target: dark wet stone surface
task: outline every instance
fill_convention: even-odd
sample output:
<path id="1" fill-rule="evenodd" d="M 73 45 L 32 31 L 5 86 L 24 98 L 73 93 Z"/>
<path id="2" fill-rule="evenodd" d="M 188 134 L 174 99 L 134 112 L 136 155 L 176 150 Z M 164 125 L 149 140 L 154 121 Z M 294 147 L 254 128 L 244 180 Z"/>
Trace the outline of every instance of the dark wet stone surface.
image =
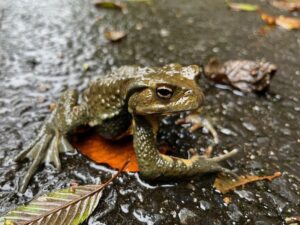
<path id="1" fill-rule="evenodd" d="M 215 125 L 219 133 L 221 142 L 215 153 L 219 153 L 226 149 L 238 148 L 241 152 L 235 159 L 229 160 L 226 166 L 234 170 L 239 174 L 272 174 L 276 171 L 281 171 L 283 176 L 271 182 L 262 181 L 247 185 L 244 190 L 239 190 L 225 195 L 231 198 L 231 203 L 226 204 L 222 201 L 224 197 L 211 187 L 215 176 L 209 175 L 192 180 L 178 181 L 171 181 L 161 184 L 145 184 L 134 174 L 122 175 L 104 192 L 104 196 L 96 211 L 86 224 L 182 224 L 186 223 L 205 224 L 284 224 L 284 218 L 299 215 L 300 209 L 300 165 L 299 160 L 300 138 L 300 69 L 299 65 L 300 51 L 300 31 L 288 31 L 276 28 L 263 37 L 258 31 L 264 25 L 256 13 L 230 12 L 221 0 L 213 1 L 155 1 L 150 5 L 143 3 L 130 3 L 127 15 L 115 10 L 99 10 L 87 1 L 60 0 L 46 1 L 11 1 L 5 0 L 0 3 L 0 214 L 30 199 L 38 193 L 64 187 L 74 180 L 82 184 L 93 183 L 110 178 L 111 172 L 104 167 L 96 165 L 79 154 L 62 157 L 62 172 L 58 173 L 50 168 L 41 168 L 32 181 L 27 192 L 23 195 L 16 193 L 18 182 L 28 168 L 28 163 L 16 164 L 11 160 L 35 135 L 42 121 L 49 113 L 48 105 L 58 99 L 62 91 L 74 86 L 82 90 L 93 77 L 114 67 L 126 64 L 161 65 L 172 62 L 178 62 L 183 64 L 206 63 L 211 56 L 218 56 L 221 60 L 265 58 L 279 66 L 279 70 L 272 83 L 269 93 L 261 96 L 252 94 L 244 95 L 221 86 L 215 87 L 204 80 L 200 82 L 206 93 L 205 113 Z M 201 147 L 201 143 L 197 141 L 202 132 L 198 131 L 191 136 L 184 127 L 169 125 L 170 121 L 166 121 L 162 124 L 161 141 L 168 140 L 170 145 L 187 149 L 194 146 Z M 104 38 L 103 33 L 106 28 L 122 29 L 127 33 L 127 37 L 119 43 L 111 43 Z M 265 1 L 257 2 L 269 11 L 278 14 L 283 12 L 273 10 Z M 88 71 L 83 70 L 86 64 L 90 65 Z"/>

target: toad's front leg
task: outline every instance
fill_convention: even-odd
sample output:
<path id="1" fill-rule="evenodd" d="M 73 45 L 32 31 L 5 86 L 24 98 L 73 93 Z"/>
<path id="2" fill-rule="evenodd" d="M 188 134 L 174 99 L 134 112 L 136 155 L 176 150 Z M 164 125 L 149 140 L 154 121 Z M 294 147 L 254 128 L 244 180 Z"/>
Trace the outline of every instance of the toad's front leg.
<path id="1" fill-rule="evenodd" d="M 21 182 L 20 191 L 23 192 L 25 191 L 30 179 L 35 172 L 38 167 L 42 162 L 49 163 L 53 163 L 58 170 L 60 170 L 61 166 L 59 155 L 60 152 L 74 151 L 73 147 L 70 144 L 66 138 L 67 133 L 79 125 L 84 123 L 87 119 L 86 107 L 83 105 L 77 105 L 78 95 L 77 90 L 69 90 L 62 95 L 58 102 L 56 107 L 50 116 L 47 118 L 35 140 L 26 148 L 17 155 L 15 159 L 17 161 L 23 160 L 24 158 L 28 158 L 33 160 L 26 174 Z"/>
<path id="2" fill-rule="evenodd" d="M 214 172 L 221 172 L 226 173 L 233 174 L 231 171 L 223 167 L 219 163 L 220 161 L 225 160 L 237 153 L 237 150 L 234 150 L 226 154 L 219 156 L 211 158 L 206 157 L 197 155 L 189 159 L 178 158 L 176 157 L 172 157 L 161 154 L 157 151 L 156 140 L 156 135 L 147 119 L 141 116 L 134 116 L 134 146 L 138 161 L 139 165 L 140 172 L 142 176 L 148 179 L 154 179 L 160 177 L 172 178 L 173 177 L 183 177 L 194 176 Z"/>

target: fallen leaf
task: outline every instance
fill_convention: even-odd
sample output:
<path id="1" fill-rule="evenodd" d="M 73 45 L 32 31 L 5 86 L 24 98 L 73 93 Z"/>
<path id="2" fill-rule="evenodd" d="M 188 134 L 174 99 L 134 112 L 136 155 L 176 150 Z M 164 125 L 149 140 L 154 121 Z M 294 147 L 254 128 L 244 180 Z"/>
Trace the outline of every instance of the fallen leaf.
<path id="1" fill-rule="evenodd" d="M 86 135 L 77 135 L 72 141 L 72 145 L 77 149 L 84 155 L 90 159 L 100 164 L 106 164 L 115 169 L 121 169 L 124 161 L 130 159 L 129 163 L 125 170 L 125 171 L 130 172 L 135 172 L 139 171 L 138 165 L 136 157 L 133 146 L 132 139 L 128 138 L 125 138 L 121 140 L 115 140 L 113 141 L 102 138 L 100 135 L 87 133 Z"/>
<path id="2" fill-rule="evenodd" d="M 260 13 L 261 17 L 264 22 L 269 25 L 277 25 L 283 28 L 290 30 L 296 29 L 300 29 L 300 19 L 292 17 L 288 17 L 280 15 L 280 16 L 275 17 L 263 12 Z"/>
<path id="3" fill-rule="evenodd" d="M 254 4 L 240 3 L 235 3 L 230 1 L 226 1 L 227 4 L 229 8 L 235 11 L 255 11 L 259 10 L 259 6 Z"/>
<path id="4" fill-rule="evenodd" d="M 101 164 L 105 164 L 111 167 L 111 168 L 120 170 L 123 166 L 123 162 L 129 159 L 130 161 L 124 170 L 127 172 L 138 172 L 139 170 L 138 164 L 136 156 L 133 145 L 132 137 L 126 137 L 122 139 L 118 140 L 108 140 L 93 132 L 87 132 L 87 128 L 83 128 L 76 131 L 77 135 L 73 135 L 71 140 L 71 144 L 81 153 L 91 160 L 97 163 Z M 159 149 L 159 153 L 167 154 L 176 150 L 172 149 L 168 146 L 162 145 Z"/>
<path id="5" fill-rule="evenodd" d="M 262 20 L 268 25 L 276 25 L 276 17 L 270 15 L 266 13 L 263 13 L 263 11 L 260 15 Z"/>
<path id="6" fill-rule="evenodd" d="M 105 38 L 110 41 L 115 42 L 116 42 L 122 39 L 126 36 L 125 32 L 121 31 L 106 31 L 104 34 Z"/>
<path id="7" fill-rule="evenodd" d="M 272 6 L 273 6 L 279 9 L 291 11 L 296 11 L 300 10 L 300 0 L 276 0 L 271 2 Z"/>
<path id="8" fill-rule="evenodd" d="M 73 186 L 69 188 L 62 189 L 39 196 L 26 205 L 20 206 L 0 218 L 0 224 L 11 225 L 31 225 L 35 224 L 52 225 L 52 224 L 59 225 L 70 224 L 75 225 L 80 224 L 85 221 L 96 208 L 102 195 L 102 190 L 118 176 L 122 170 L 121 170 L 106 182 L 102 184 L 94 185 Z M 127 165 L 128 160 L 123 166 L 122 169 Z"/>
<path id="9" fill-rule="evenodd" d="M 266 61 L 262 60 L 258 61 L 248 60 L 229 60 L 221 64 L 218 59 L 212 57 L 204 69 L 204 73 L 206 77 L 216 83 L 227 84 L 243 92 L 261 92 L 267 90 L 270 84 L 271 80 L 275 74 L 277 69 L 276 65 Z"/>
<path id="10" fill-rule="evenodd" d="M 118 9 L 124 11 L 122 10 L 127 9 L 127 5 L 125 3 L 118 1 L 114 1 L 100 0 L 96 0 L 92 2 L 94 3 L 93 4 L 97 7 L 101 8 L 114 9 Z"/>
<path id="11" fill-rule="evenodd" d="M 277 25 L 289 30 L 298 29 L 300 29 L 300 19 L 290 17 L 280 16 L 276 18 L 276 25 Z"/>
<path id="12" fill-rule="evenodd" d="M 263 180 L 267 180 L 271 181 L 276 178 L 281 176 L 281 172 L 276 172 L 272 175 L 268 176 L 257 176 L 253 175 L 247 176 L 241 176 L 236 179 L 231 178 L 227 176 L 223 176 L 221 175 L 216 178 L 213 186 L 223 194 L 235 189 L 248 183 Z"/>
<path id="13" fill-rule="evenodd" d="M 299 221 L 300 223 L 300 216 L 292 216 L 294 217 L 289 217 L 285 218 L 285 222 L 288 224 L 296 224 L 294 225 L 298 224 Z"/>

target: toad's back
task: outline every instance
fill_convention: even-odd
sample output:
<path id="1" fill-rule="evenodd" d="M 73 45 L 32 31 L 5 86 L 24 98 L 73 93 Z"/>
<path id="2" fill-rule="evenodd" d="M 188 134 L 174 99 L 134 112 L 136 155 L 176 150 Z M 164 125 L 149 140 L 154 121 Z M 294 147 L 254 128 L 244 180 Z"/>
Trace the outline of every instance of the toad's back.
<path id="1" fill-rule="evenodd" d="M 96 116 L 103 120 L 114 117 L 120 113 L 123 109 L 126 104 L 125 100 L 126 100 L 128 85 L 133 81 L 138 79 L 142 79 L 156 72 L 155 69 L 143 68 L 138 67 L 134 66 L 124 66 L 116 70 L 91 82 L 89 86 L 83 93 L 83 99 L 85 103 L 89 106 L 89 112 L 91 115 L 91 117 Z"/>
<path id="2" fill-rule="evenodd" d="M 92 127 L 96 127 L 99 133 L 106 138 L 115 138 L 122 135 L 129 128 L 132 119 L 130 113 L 128 112 L 126 99 L 129 93 L 128 92 L 129 86 L 133 86 L 138 85 L 138 80 L 145 79 L 158 71 L 154 68 L 143 68 L 135 66 L 124 66 L 116 70 L 91 82 L 88 88 L 83 93 L 83 102 L 86 106 L 90 119 L 88 124 Z"/>

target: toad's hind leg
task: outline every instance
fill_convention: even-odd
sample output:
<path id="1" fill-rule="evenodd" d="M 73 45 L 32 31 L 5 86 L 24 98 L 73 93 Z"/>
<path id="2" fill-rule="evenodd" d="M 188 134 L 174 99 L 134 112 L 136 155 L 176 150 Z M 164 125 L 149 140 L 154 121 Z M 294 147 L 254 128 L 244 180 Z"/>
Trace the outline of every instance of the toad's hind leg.
<path id="1" fill-rule="evenodd" d="M 59 100 L 57 105 L 51 115 L 47 118 L 35 140 L 26 148 L 19 153 L 15 158 L 16 162 L 27 158 L 33 160 L 27 172 L 23 178 L 21 182 L 20 191 L 23 192 L 25 191 L 30 179 L 37 169 L 39 165 L 43 162 L 47 163 L 45 164 L 53 163 L 58 170 L 62 169 L 61 168 L 61 163 L 59 157 L 60 152 L 74 151 L 74 149 L 71 145 L 66 138 L 67 133 L 78 126 L 84 123 L 87 119 L 86 113 L 86 109 L 85 105 L 77 105 L 78 95 L 76 90 L 69 90 L 63 94 Z"/>

